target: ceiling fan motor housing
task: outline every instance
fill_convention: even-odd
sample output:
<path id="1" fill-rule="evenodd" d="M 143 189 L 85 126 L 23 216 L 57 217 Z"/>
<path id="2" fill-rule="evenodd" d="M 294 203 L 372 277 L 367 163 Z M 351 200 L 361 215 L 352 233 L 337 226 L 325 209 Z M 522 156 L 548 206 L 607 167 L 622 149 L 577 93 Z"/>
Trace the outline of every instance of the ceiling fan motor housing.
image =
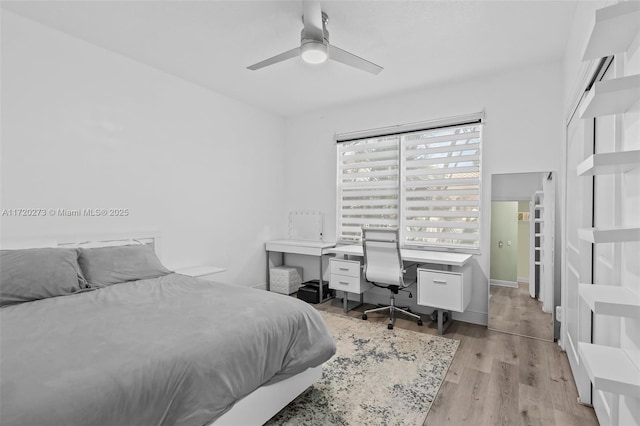
<path id="1" fill-rule="evenodd" d="M 309 63 L 316 64 L 324 62 L 327 60 L 328 56 L 329 33 L 326 27 L 328 20 L 328 15 L 322 11 L 322 40 L 317 39 L 310 34 L 306 33 L 304 27 L 301 33 L 301 55 L 304 61 Z M 302 18 L 304 23 L 304 15 Z"/>

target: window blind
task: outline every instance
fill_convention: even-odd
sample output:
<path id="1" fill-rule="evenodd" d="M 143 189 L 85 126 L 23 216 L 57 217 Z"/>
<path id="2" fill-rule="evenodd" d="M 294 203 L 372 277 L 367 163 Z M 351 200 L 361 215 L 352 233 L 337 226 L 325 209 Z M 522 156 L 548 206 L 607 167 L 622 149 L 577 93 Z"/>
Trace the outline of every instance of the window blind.
<path id="1" fill-rule="evenodd" d="M 402 237 L 405 244 L 461 248 L 477 248 L 479 243 L 480 167 L 481 124 L 472 124 L 431 130 L 403 135 L 401 143 L 401 193 L 402 213 L 401 217 Z"/>
<path id="2" fill-rule="evenodd" d="M 345 242 L 360 242 L 362 225 L 370 225 L 382 227 L 398 227 L 399 199 L 399 137 L 390 137 L 372 138 L 338 144 L 338 218 L 339 240 Z"/>
<path id="3" fill-rule="evenodd" d="M 403 246 L 421 246 L 429 248 L 460 249 L 478 249 L 480 239 L 479 226 L 481 182 L 480 177 L 482 126 L 483 112 L 473 122 L 469 122 L 468 116 L 460 116 L 466 120 L 454 123 L 448 118 L 442 127 L 412 129 L 403 133 L 387 134 L 356 139 L 349 139 L 354 134 L 341 134 L 342 142 L 338 143 L 338 176 L 337 207 L 338 240 L 347 243 L 360 243 L 362 226 L 399 227 Z"/>

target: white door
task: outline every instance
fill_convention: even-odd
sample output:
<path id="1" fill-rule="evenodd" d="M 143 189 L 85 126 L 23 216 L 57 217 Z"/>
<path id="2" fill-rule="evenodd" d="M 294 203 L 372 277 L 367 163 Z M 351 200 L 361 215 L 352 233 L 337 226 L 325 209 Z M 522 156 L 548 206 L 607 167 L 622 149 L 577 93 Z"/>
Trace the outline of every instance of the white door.
<path id="1" fill-rule="evenodd" d="M 593 228 L 593 179 L 577 176 L 577 165 L 593 153 L 594 141 L 594 120 L 581 120 L 576 113 L 569 123 L 567 129 L 567 154 L 565 202 L 565 236 L 566 246 L 564 280 L 562 293 L 564 316 L 562 327 L 563 341 L 577 387 L 581 402 L 591 404 L 591 383 L 578 355 L 578 342 L 591 342 L 591 313 L 585 304 L 580 301 L 578 290 L 578 283 L 592 283 L 592 257 L 591 244 L 581 241 L 578 237 L 578 228 Z"/>

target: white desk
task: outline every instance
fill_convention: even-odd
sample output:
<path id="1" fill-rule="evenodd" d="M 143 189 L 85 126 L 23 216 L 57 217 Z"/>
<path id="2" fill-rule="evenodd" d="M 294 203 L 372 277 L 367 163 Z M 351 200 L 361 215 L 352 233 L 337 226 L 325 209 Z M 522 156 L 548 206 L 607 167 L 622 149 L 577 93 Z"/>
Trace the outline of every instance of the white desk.
<path id="1" fill-rule="evenodd" d="M 266 243 L 267 261 L 267 277 L 266 288 L 270 291 L 270 268 L 277 265 L 271 261 L 271 252 L 278 252 L 282 254 L 282 260 L 281 264 L 285 264 L 285 254 L 296 254 L 313 256 L 317 256 L 319 259 L 319 296 L 320 302 L 326 301 L 323 294 L 323 255 L 326 254 L 326 250 L 335 246 L 335 243 L 320 241 L 292 240 L 274 240 Z"/>
<path id="2" fill-rule="evenodd" d="M 471 299 L 472 283 L 470 262 L 472 255 L 466 254 L 416 250 L 412 249 L 401 249 L 401 256 L 404 261 L 432 265 L 439 265 L 440 270 L 429 267 L 425 268 L 419 267 L 417 271 L 418 279 L 417 288 L 418 296 L 417 301 L 419 305 L 437 308 L 438 316 L 438 331 L 441 335 L 452 322 L 451 311 L 462 312 L 466 309 Z M 361 294 L 360 298 L 362 303 L 362 292 L 368 288 L 362 284 L 356 284 L 364 282 L 364 277 L 356 276 L 354 267 L 347 262 L 353 263 L 353 261 L 344 260 L 344 265 L 336 264 L 332 266 L 332 279 L 329 284 L 331 288 L 340 289 L 340 284 L 344 284 L 345 291 L 352 289 Z M 324 250 L 328 254 L 342 255 L 344 259 L 351 257 L 363 258 L 363 249 L 361 245 L 346 245 Z M 350 268 L 352 282 L 336 273 L 334 281 L 333 270 L 346 270 Z M 449 319 L 445 322 L 444 318 L 444 311 L 448 312 Z M 347 310 L 346 295 L 343 309 Z"/>
<path id="3" fill-rule="evenodd" d="M 462 267 L 473 257 L 469 254 L 441 252 L 417 250 L 413 249 L 401 249 L 402 260 L 411 262 L 437 264 L 442 265 Z M 331 254 L 359 257 L 363 257 L 363 249 L 361 245 L 347 245 L 326 249 L 324 253 Z"/>

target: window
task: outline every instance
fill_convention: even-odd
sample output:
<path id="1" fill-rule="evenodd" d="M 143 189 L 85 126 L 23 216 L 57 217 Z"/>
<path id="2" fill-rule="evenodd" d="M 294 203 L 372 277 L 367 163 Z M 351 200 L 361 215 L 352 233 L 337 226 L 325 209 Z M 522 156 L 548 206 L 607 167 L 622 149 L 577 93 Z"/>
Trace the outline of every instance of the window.
<path id="1" fill-rule="evenodd" d="M 342 242 L 359 243 L 361 234 L 361 227 L 365 225 L 388 227 L 399 227 L 404 246 L 456 249 L 479 249 L 480 176 L 482 125 L 479 119 L 472 123 L 454 124 L 421 130 L 402 132 L 384 136 L 353 139 L 338 143 L 338 239 Z"/>
<path id="2" fill-rule="evenodd" d="M 394 136 L 389 138 L 377 138 L 360 140 L 338 144 L 338 192 L 339 240 L 346 242 L 360 242 L 361 228 L 365 225 L 371 225 L 387 227 L 398 227 L 399 193 L 399 165 L 398 138 Z"/>

